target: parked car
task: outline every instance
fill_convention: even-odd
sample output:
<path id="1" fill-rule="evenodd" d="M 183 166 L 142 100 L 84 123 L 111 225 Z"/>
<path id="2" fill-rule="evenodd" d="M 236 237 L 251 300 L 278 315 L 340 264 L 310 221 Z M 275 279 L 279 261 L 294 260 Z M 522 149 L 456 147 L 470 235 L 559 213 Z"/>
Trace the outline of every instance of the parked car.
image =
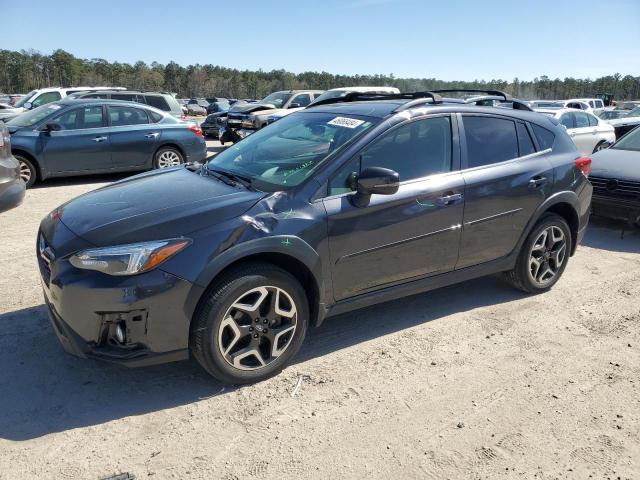
<path id="1" fill-rule="evenodd" d="M 613 127 L 615 131 L 616 138 L 620 139 L 624 135 L 640 125 L 640 105 L 631 110 L 627 111 L 626 115 L 616 119 L 607 120 L 607 123 Z"/>
<path id="2" fill-rule="evenodd" d="M 207 114 L 215 113 L 224 112 L 228 111 L 231 105 L 226 101 L 217 101 L 215 102 L 211 102 L 206 109 Z"/>
<path id="3" fill-rule="evenodd" d="M 192 98 L 188 101 L 187 105 L 198 105 L 206 110 L 209 104 L 209 102 L 203 98 Z"/>
<path id="4" fill-rule="evenodd" d="M 267 125 L 269 116 L 281 110 L 290 110 L 293 112 L 301 109 L 309 105 L 312 101 L 323 93 L 323 91 L 317 90 L 290 90 L 275 92 L 262 99 L 259 103 L 247 103 L 243 108 L 235 109 L 229 112 L 226 125 L 221 138 L 224 142 L 234 142 L 249 135 L 259 129 Z"/>
<path id="5" fill-rule="evenodd" d="M 220 111 L 220 112 L 209 114 L 206 118 L 204 122 L 199 125 L 205 137 L 219 138 L 219 130 L 220 126 L 224 123 L 224 119 L 229 111 Z M 222 119 L 220 123 L 218 119 Z"/>
<path id="6" fill-rule="evenodd" d="M 160 110 L 138 103 L 104 99 L 65 99 L 26 112 L 7 123 L 11 137 L 13 154 L 20 164 L 24 179 L 29 188 L 35 181 L 53 177 L 124 171 L 136 171 L 173 166 L 192 161 L 203 161 L 206 156 L 206 144 L 200 129 L 196 124 L 183 122 Z"/>
<path id="7" fill-rule="evenodd" d="M 317 97 L 315 99 L 310 105 L 304 108 L 309 108 L 321 102 L 343 97 L 350 93 L 388 94 L 400 94 L 400 89 L 392 87 L 360 86 L 355 86 L 351 87 L 341 87 L 328 90 Z M 280 109 L 282 110 L 277 110 L 267 116 L 267 125 L 297 110 L 287 109 Z"/>
<path id="8" fill-rule="evenodd" d="M 605 120 L 611 120 L 621 118 L 626 116 L 629 112 L 624 110 L 620 110 L 614 109 L 616 110 L 604 110 L 597 115 L 600 119 Z"/>
<path id="9" fill-rule="evenodd" d="M 188 115 L 197 116 L 202 116 L 206 115 L 206 108 L 194 103 L 191 103 L 186 105 L 187 113 Z"/>
<path id="10" fill-rule="evenodd" d="M 640 127 L 637 127 L 621 138 L 609 148 L 593 155 L 592 173 L 590 180 L 594 188 L 592 203 L 592 209 L 594 214 L 620 219 L 640 227 Z"/>
<path id="11" fill-rule="evenodd" d="M 14 109 L 0 111 L 0 120 L 7 121 L 15 117 L 24 112 L 43 105 L 63 99 L 74 93 L 89 91 L 106 90 L 127 90 L 122 87 L 84 87 L 71 87 L 67 88 L 53 87 L 39 89 L 31 91 L 15 103 Z"/>
<path id="12" fill-rule="evenodd" d="M 107 91 L 81 92 L 70 95 L 73 98 L 83 98 L 110 99 L 136 102 L 148 105 L 168 113 L 177 118 L 183 118 L 183 112 L 180 104 L 171 93 L 163 92 L 141 91 L 128 90 L 126 91 L 117 91 L 105 90 Z"/>
<path id="13" fill-rule="evenodd" d="M 571 99 L 564 101 L 565 105 L 565 108 L 578 108 L 570 106 L 573 103 L 578 103 L 582 104 L 579 109 L 585 110 L 595 115 L 603 111 L 605 107 L 604 102 L 601 98 L 578 98 L 576 99 Z M 583 108 L 586 103 L 587 108 Z"/>
<path id="14" fill-rule="evenodd" d="M 546 292 L 558 281 L 587 226 L 592 188 L 587 178 L 591 159 L 583 158 L 557 120 L 527 110 L 517 101 L 512 110 L 445 101 L 438 94 L 422 92 L 367 101 L 327 104 L 296 112 L 253 134 L 201 165 L 191 165 L 130 178 L 78 197 L 53 211 L 41 224 L 38 236 L 38 259 L 45 300 L 56 333 L 65 349 L 75 355 L 135 366 L 194 357 L 212 376 L 236 384 L 262 380 L 284 369 L 302 345 L 308 327 L 321 324 L 325 317 L 501 271 L 518 289 L 532 293 Z M 157 203 L 171 191 L 171 201 Z"/>
<path id="15" fill-rule="evenodd" d="M 4 123 L 0 122 L 0 214 L 21 204 L 25 194 L 26 185 L 21 176 L 20 165 L 17 160 L 13 157 L 11 150 L 11 141 L 8 129 Z"/>
<path id="16" fill-rule="evenodd" d="M 528 102 L 529 106 L 534 109 L 549 109 L 564 108 L 564 102 L 555 100 L 533 100 Z"/>
<path id="17" fill-rule="evenodd" d="M 615 142 L 615 135 L 614 128 L 606 122 L 591 114 L 584 111 L 577 111 L 571 108 L 565 108 L 561 109 L 537 109 L 536 111 L 555 118 L 566 128 L 568 133 L 578 148 L 583 154 L 587 155 L 608 147 Z"/>

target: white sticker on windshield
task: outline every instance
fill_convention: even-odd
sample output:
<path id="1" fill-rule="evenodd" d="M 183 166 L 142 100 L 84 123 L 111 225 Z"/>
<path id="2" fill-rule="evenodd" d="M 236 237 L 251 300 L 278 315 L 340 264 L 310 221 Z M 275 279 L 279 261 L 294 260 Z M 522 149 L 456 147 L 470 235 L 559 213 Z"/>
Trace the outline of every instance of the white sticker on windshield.
<path id="1" fill-rule="evenodd" d="M 327 123 L 330 125 L 344 127 L 353 129 L 366 122 L 362 120 L 344 117 L 336 117 Z"/>

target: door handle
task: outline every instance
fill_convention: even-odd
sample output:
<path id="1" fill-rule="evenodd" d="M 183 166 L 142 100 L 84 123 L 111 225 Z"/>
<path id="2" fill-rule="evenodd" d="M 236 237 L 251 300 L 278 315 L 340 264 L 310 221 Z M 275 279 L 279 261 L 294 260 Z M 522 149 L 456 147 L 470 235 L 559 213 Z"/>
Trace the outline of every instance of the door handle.
<path id="1" fill-rule="evenodd" d="M 442 196 L 438 198 L 439 202 L 444 206 L 448 206 L 456 203 L 462 200 L 463 196 L 462 194 L 458 193 L 451 193 Z"/>
<path id="2" fill-rule="evenodd" d="M 107 140 L 107 137 L 105 136 L 96 136 L 98 137 L 94 137 L 92 140 L 96 142 L 101 142 Z"/>
<path id="3" fill-rule="evenodd" d="M 547 183 L 547 178 L 538 176 L 531 179 L 528 181 L 529 188 L 534 189 L 538 188 L 542 186 Z"/>
<path id="4" fill-rule="evenodd" d="M 159 132 L 153 132 L 145 135 L 145 138 L 150 139 L 155 139 L 159 136 Z"/>

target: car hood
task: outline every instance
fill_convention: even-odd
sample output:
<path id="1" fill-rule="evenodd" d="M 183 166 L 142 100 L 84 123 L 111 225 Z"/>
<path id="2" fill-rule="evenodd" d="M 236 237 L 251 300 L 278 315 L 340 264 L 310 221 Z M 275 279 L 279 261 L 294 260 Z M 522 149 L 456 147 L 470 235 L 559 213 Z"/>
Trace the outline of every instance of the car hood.
<path id="1" fill-rule="evenodd" d="M 616 119 L 606 120 L 604 121 L 607 123 L 614 126 L 640 123 L 640 116 L 634 116 L 632 117 L 624 117 Z"/>
<path id="2" fill-rule="evenodd" d="M 269 110 L 277 108 L 272 104 L 263 104 L 255 103 L 253 104 L 249 104 L 237 106 L 233 106 L 228 113 L 249 113 L 261 110 Z"/>
<path id="3" fill-rule="evenodd" d="M 640 152 L 636 151 L 609 148 L 598 152 L 592 155 L 592 163 L 590 175 L 595 177 L 612 178 L 623 180 L 640 181 L 640 170 L 637 165 L 640 165 Z"/>
<path id="4" fill-rule="evenodd" d="M 257 112 L 256 111 L 256 116 L 262 116 L 277 115 L 281 117 L 295 112 L 303 109 L 305 107 L 298 107 L 300 108 L 284 109 L 272 109 L 264 110 Z"/>
<path id="5" fill-rule="evenodd" d="M 241 215 L 266 194 L 228 185 L 212 177 L 202 176 L 183 167 L 178 167 L 134 176 L 80 196 L 64 204 L 55 211 L 55 216 L 74 233 L 96 246 L 103 246 L 162 239 L 179 237 L 237 216 Z"/>

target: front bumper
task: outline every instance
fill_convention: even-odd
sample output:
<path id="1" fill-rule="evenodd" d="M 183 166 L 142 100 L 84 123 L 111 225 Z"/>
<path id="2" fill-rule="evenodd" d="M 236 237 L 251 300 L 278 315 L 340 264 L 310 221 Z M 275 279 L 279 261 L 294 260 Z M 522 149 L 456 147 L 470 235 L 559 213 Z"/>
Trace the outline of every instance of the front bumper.
<path id="1" fill-rule="evenodd" d="M 131 277 L 116 277 L 96 272 L 76 269 L 64 257 L 56 259 L 51 246 L 43 252 L 40 245 L 37 251 L 44 296 L 53 328 L 65 351 L 83 358 L 93 358 L 129 366 L 141 366 L 187 359 L 190 318 L 185 314 L 184 307 L 192 283 L 158 269 Z M 124 341 L 119 341 L 116 332 L 118 326 L 124 334 Z"/>
<path id="2" fill-rule="evenodd" d="M 640 224 L 640 198 L 636 199 L 630 199 L 618 198 L 611 196 L 593 195 L 592 199 L 592 214 L 625 221 L 632 223 Z"/>

